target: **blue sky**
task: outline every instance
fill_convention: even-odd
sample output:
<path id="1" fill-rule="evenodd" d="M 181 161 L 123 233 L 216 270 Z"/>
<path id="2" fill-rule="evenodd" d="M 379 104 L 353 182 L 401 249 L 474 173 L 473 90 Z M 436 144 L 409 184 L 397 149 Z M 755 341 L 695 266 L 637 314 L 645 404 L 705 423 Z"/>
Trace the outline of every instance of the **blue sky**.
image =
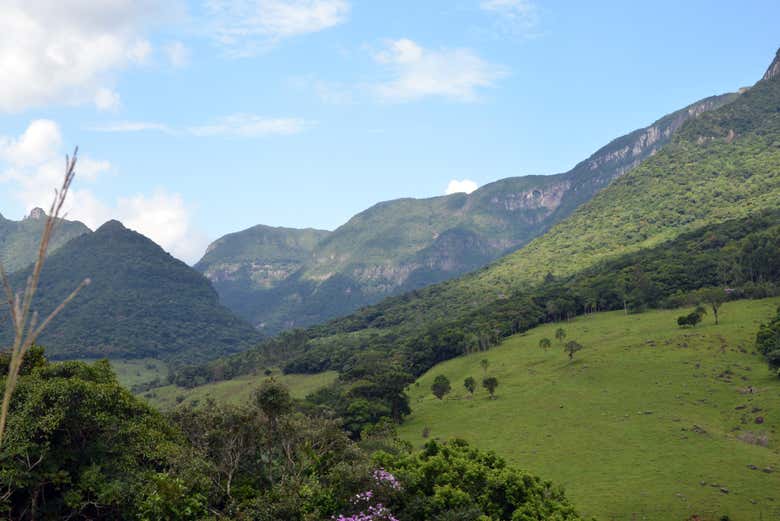
<path id="1" fill-rule="evenodd" d="M 83 161 L 68 214 L 94 227 L 116 217 L 190 263 L 197 260 L 210 240 L 255 224 L 333 229 L 375 202 L 401 197 L 429 197 L 443 194 L 453 179 L 461 190 L 509 176 L 563 172 L 612 139 L 701 98 L 752 84 L 761 76 L 780 44 L 776 27 L 780 5 L 772 1 L 725 2 L 661 1 L 645 3 L 532 0 L 198 0 L 160 3 L 149 0 L 2 1 L 0 11 L 0 214 L 15 219 L 48 200 L 67 150 L 79 144 Z"/>

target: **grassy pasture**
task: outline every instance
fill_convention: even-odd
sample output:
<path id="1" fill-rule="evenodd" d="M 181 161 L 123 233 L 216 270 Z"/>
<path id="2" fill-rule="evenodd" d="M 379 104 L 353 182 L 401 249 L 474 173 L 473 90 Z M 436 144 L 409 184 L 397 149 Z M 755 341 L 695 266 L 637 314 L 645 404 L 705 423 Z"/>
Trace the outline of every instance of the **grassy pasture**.
<path id="1" fill-rule="evenodd" d="M 189 389 L 171 385 L 157 388 L 141 394 L 145 398 L 153 405 L 161 409 L 170 409 L 181 403 L 187 404 L 196 401 L 202 403 L 211 398 L 218 402 L 238 405 L 247 403 L 253 391 L 268 377 L 264 375 L 247 375 L 231 380 L 217 382 Z M 337 372 L 328 372 L 312 375 L 283 375 L 276 370 L 271 376 L 289 387 L 291 394 L 294 398 L 302 398 L 314 391 L 331 383 L 337 376 Z"/>
<path id="2" fill-rule="evenodd" d="M 409 388 L 413 413 L 399 430 L 402 437 L 418 447 L 424 443 L 423 430 L 432 438 L 462 437 L 482 448 L 491 449 L 525 469 L 563 485 L 582 513 L 603 520 L 683 520 L 697 513 L 705 519 L 716 519 L 725 514 L 736 520 L 780 519 L 780 380 L 770 374 L 763 359 L 752 351 L 757 325 L 772 315 L 780 299 L 726 303 L 721 310 L 721 324 L 716 326 L 710 315 L 696 329 L 678 329 L 675 318 L 688 310 L 655 311 L 627 316 L 620 312 L 598 314 L 563 323 L 545 325 L 513 337 L 492 350 L 454 359 L 437 365 Z M 499 378 L 495 401 L 480 387 L 470 399 L 462 381 L 472 375 L 480 383 L 485 374 Z M 584 346 L 570 362 L 554 335 L 559 326 L 567 331 L 566 341 L 575 340 Z M 429 390 L 434 378 L 441 373 L 451 380 L 453 392 L 439 401 Z M 539 340 L 546 337 L 553 341 L 549 352 L 539 348 Z M 486 372 L 480 365 L 481 359 L 490 361 Z"/>

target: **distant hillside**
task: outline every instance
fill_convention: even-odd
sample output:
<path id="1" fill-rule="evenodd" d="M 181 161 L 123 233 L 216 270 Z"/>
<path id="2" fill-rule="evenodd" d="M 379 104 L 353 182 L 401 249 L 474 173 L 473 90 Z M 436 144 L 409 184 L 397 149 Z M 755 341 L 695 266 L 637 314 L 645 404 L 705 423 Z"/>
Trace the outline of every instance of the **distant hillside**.
<path id="1" fill-rule="evenodd" d="M 358 214 L 332 233 L 309 230 L 293 230 L 260 226 L 226 236 L 214 243 L 196 267 L 212 281 L 224 304 L 268 333 L 317 323 L 346 314 L 388 296 L 450 279 L 478 268 L 522 246 L 543 233 L 611 183 L 660 150 L 687 120 L 737 99 L 738 94 L 726 94 L 705 99 L 664 117 L 651 125 L 616 139 L 564 174 L 507 178 L 482 187 L 469 195 L 463 193 L 426 199 L 401 199 L 380 203 Z"/>
<path id="2" fill-rule="evenodd" d="M 39 208 L 35 208 L 27 217 L 19 221 L 7 220 L 0 214 L 0 262 L 8 272 L 13 272 L 28 266 L 34 261 L 37 256 L 40 237 L 47 214 Z M 90 232 L 89 228 L 80 222 L 74 221 L 68 221 L 63 219 L 59 223 L 50 245 L 50 251 L 55 251 L 73 238 Z"/>
<path id="3" fill-rule="evenodd" d="M 392 298 L 330 323 L 269 342 L 259 348 L 212 366 L 227 374 L 244 372 L 270 358 L 287 360 L 288 371 L 308 372 L 347 367 L 357 353 L 374 350 L 402 355 L 411 371 L 417 373 L 440 361 L 493 344 L 507 335 L 570 313 L 581 313 L 595 302 L 601 303 L 600 309 L 616 309 L 628 302 L 633 306 L 659 305 L 673 294 L 707 286 L 749 286 L 760 295 L 764 282 L 772 292 L 780 280 L 777 251 L 780 192 L 780 77 L 772 76 L 759 82 L 733 102 L 689 121 L 665 148 L 603 190 L 543 236 L 497 262 L 469 275 Z M 770 270 L 757 278 L 757 265 Z"/>
<path id="4" fill-rule="evenodd" d="M 58 303 L 84 278 L 89 277 L 93 281 L 46 330 L 39 342 L 47 348 L 47 355 L 57 359 L 87 357 L 129 358 L 152 357 L 173 361 L 203 361 L 241 350 L 258 341 L 259 336 L 252 327 L 218 304 L 218 296 L 205 277 L 164 251 L 149 239 L 126 228 L 118 221 L 110 221 L 93 233 L 77 237 L 50 256 L 44 268 L 36 308 L 45 315 Z M 0 321 L 0 339 L 7 344 L 10 333 L 7 319 Z M 12 277 L 15 287 L 20 287 L 28 275 L 26 270 L 17 273 Z"/>

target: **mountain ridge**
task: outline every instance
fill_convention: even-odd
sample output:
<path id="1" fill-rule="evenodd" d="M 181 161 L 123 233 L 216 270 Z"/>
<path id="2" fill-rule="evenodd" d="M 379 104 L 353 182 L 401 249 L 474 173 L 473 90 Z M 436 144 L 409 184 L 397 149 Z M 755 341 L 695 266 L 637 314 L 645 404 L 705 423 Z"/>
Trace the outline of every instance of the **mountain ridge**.
<path id="1" fill-rule="evenodd" d="M 125 227 L 118 220 L 109 220 L 94 232 L 76 237 L 49 256 L 42 274 L 34 307 L 44 317 L 84 279 L 89 277 L 92 283 L 80 293 L 47 328 L 38 341 L 46 347 L 47 355 L 55 359 L 67 359 L 88 357 L 129 358 L 157 357 L 169 361 L 203 361 L 239 351 L 256 343 L 261 338 L 254 329 L 218 304 L 218 295 L 205 277 L 168 253 L 150 239 Z M 11 275 L 12 287 L 22 287 L 29 273 L 29 268 Z M 7 320 L 0 322 L 0 340 L 7 341 L 11 333 Z M 8 311 L 5 305 L 0 311 L 3 315 Z"/>
<path id="2" fill-rule="evenodd" d="M 46 212 L 40 208 L 35 208 L 22 219 L 18 221 L 7 219 L 0 213 L 0 262 L 8 273 L 15 272 L 28 266 L 34 262 L 37 256 L 40 237 L 43 228 Z M 57 223 L 50 245 L 50 252 L 54 252 L 75 237 L 92 232 L 89 228 L 79 221 L 72 221 L 60 219 Z"/>
<path id="3" fill-rule="evenodd" d="M 196 267 L 210 278 L 225 305 L 269 334 L 289 328 L 307 326 L 340 316 L 386 297 L 447 280 L 479 268 L 524 245 L 567 216 L 595 194 L 662 148 L 686 121 L 737 99 L 739 93 L 728 93 L 703 99 L 659 119 L 652 124 L 615 139 L 566 172 L 560 174 L 519 176 L 494 181 L 468 194 L 463 193 L 421 199 L 403 198 L 378 203 L 357 214 L 334 231 L 326 234 L 307 252 L 311 256 L 298 258 L 294 267 L 284 266 L 276 271 L 279 276 L 268 284 L 257 284 L 254 279 L 263 279 L 262 271 L 268 265 L 273 272 L 273 258 L 243 259 L 226 280 L 212 268 L 231 256 L 222 252 L 219 243 L 226 238 L 240 240 L 251 229 L 226 236 L 216 241 Z M 290 234 L 301 232 L 285 229 Z"/>

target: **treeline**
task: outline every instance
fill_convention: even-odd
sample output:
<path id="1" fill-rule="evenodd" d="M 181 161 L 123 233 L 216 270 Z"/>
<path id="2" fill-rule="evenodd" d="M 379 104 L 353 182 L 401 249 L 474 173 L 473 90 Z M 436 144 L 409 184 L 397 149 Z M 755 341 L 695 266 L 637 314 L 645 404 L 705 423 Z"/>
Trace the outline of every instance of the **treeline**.
<path id="1" fill-rule="evenodd" d="M 334 384 L 310 397 L 313 403 L 335 410 L 352 436 L 385 417 L 400 421 L 410 411 L 404 388 L 421 374 L 438 363 L 463 354 L 487 350 L 509 336 L 547 322 L 558 322 L 591 312 L 617 310 L 634 313 L 650 308 L 681 306 L 701 301 L 702 288 L 717 288 L 724 299 L 759 298 L 780 294 L 780 210 L 703 228 L 656 247 L 601 263 L 570 277 L 559 278 L 549 275 L 537 287 L 510 295 L 459 317 L 455 312 L 450 320 L 402 320 L 409 310 L 386 303 L 361 310 L 358 314 L 318 327 L 286 333 L 264 343 L 261 348 L 204 365 L 182 368 L 173 372 L 172 381 L 180 385 L 190 386 L 259 371 L 272 364 L 281 364 L 286 373 L 314 373 L 337 369 L 341 374 Z"/>
<path id="2" fill-rule="evenodd" d="M 756 349 L 765 356 L 770 368 L 777 372 L 777 376 L 780 377 L 780 306 L 777 311 L 777 315 L 769 322 L 761 325 L 756 337 Z"/>
<path id="3" fill-rule="evenodd" d="M 455 313 L 450 318 L 426 319 L 423 308 L 415 321 L 403 303 L 415 301 L 412 295 L 396 297 L 325 325 L 283 334 L 265 342 L 258 348 L 204 365 L 181 368 L 173 373 L 172 381 L 178 385 L 191 386 L 257 371 L 268 365 L 283 363 L 284 371 L 292 373 L 314 373 L 330 369 L 345 371 L 356 353 L 371 351 L 401 353 L 408 371 L 417 376 L 437 363 L 465 353 L 488 349 L 506 337 L 543 323 L 564 320 L 586 313 L 622 309 L 630 313 L 652 308 L 686 305 L 694 290 L 707 287 L 722 287 L 731 298 L 760 298 L 778 294 L 780 279 L 780 211 L 771 211 L 702 228 L 655 247 L 604 262 L 569 277 L 557 278 L 550 274 L 535 288 L 509 295 L 465 314 Z"/>
<path id="4" fill-rule="evenodd" d="M 349 439 L 332 413 L 294 401 L 285 387 L 271 379 L 263 382 L 249 405 L 238 407 L 207 403 L 196 409 L 183 407 L 164 417 L 120 386 L 108 362 L 47 362 L 41 348 L 34 348 L 25 359 L 18 387 L 11 402 L 7 434 L 0 446 L 0 517 L 22 521 L 43 519 L 104 520 L 206 520 L 307 521 L 323 519 L 398 521 L 453 519 L 476 521 L 480 519 L 541 521 L 549 519 L 576 521 L 580 518 L 561 490 L 550 483 L 510 467 L 499 457 L 478 451 L 463 442 L 429 443 L 423 452 L 415 452 L 396 438 L 392 425 L 384 423 L 366 432 L 360 444 Z M 7 363 L 0 365 L 0 387 L 7 376 Z"/>

